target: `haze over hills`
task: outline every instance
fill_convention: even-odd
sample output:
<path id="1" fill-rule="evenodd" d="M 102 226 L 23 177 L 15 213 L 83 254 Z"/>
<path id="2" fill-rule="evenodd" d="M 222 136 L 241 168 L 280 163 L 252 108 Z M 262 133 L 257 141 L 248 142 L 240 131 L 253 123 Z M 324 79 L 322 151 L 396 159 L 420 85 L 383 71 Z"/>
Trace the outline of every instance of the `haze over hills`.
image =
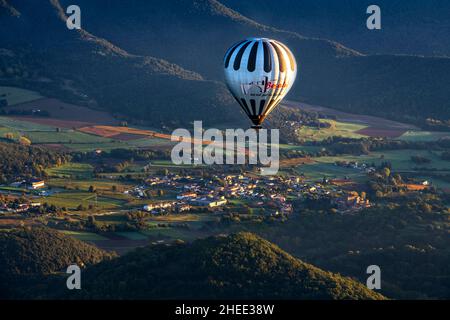
<path id="1" fill-rule="evenodd" d="M 0 24 L 10 36 L 2 34 L 3 41 L 8 49 L 13 51 L 23 47 L 19 42 L 32 42 L 33 48 L 17 64 L 33 70 L 45 70 L 47 77 L 70 83 L 71 90 L 65 90 L 64 95 L 73 95 L 74 91 L 86 96 L 91 105 L 152 122 L 152 124 L 188 122 L 202 114 L 202 119 L 218 123 L 229 122 L 238 123 L 242 115 L 223 85 L 222 57 L 227 48 L 239 40 L 251 36 L 274 37 L 286 43 L 295 54 L 299 65 L 298 78 L 287 99 L 300 99 L 309 103 L 320 104 L 356 113 L 367 113 L 420 124 L 428 118 L 446 120 L 450 119 L 450 59 L 384 55 L 380 56 L 367 56 L 333 41 L 307 38 L 292 31 L 282 31 L 250 19 L 214 0 L 160 2 L 135 0 L 131 1 L 79 1 L 82 11 L 82 25 L 89 33 L 76 33 L 66 30 L 62 21 L 55 18 L 55 8 L 65 7 L 71 3 L 65 0 L 28 4 L 21 0 L 10 0 L 10 4 L 21 16 L 2 20 Z M 55 91 L 49 84 L 31 83 L 26 78 L 27 83 L 42 90 Z M 18 84 L 24 82 L 23 75 L 12 74 Z M 6 64 L 19 59 L 3 56 L 1 60 Z M 291 12 L 295 12 L 298 8 L 290 3 Z M 32 60 L 36 65 L 29 66 Z"/>
<path id="2" fill-rule="evenodd" d="M 450 44 L 448 40 L 448 35 L 450 31 L 450 3 L 445 0 L 379 0 L 375 2 L 368 0 L 303 0 L 299 1 L 287 0 L 272 1 L 268 0 L 260 0 L 256 6 L 251 1 L 227 0 L 221 0 L 224 4 L 248 17 L 268 25 L 298 32 L 309 37 L 316 37 L 333 39 L 359 51 L 370 54 L 406 54 L 434 56 L 450 56 Z M 366 20 L 369 15 L 366 12 L 367 6 L 375 4 L 381 8 L 382 20 L 382 29 L 375 31 L 368 30 L 366 26 Z"/>

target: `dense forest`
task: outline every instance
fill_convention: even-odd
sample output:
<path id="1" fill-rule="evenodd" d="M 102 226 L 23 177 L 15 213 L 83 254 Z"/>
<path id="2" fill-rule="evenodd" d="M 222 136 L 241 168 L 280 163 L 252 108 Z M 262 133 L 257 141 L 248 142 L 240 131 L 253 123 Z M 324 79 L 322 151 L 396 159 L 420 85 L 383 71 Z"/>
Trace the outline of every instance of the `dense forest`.
<path id="1" fill-rule="evenodd" d="M 0 268 L 2 271 L 0 274 L 0 298 L 10 298 L 18 294 L 17 298 L 23 294 L 28 294 L 35 298 L 39 297 L 39 293 L 30 291 L 29 286 L 35 283 L 39 284 L 39 279 L 43 280 L 43 276 L 63 271 L 70 265 L 75 263 L 81 266 L 86 266 L 97 263 L 105 259 L 111 259 L 116 255 L 99 249 L 94 246 L 65 235 L 52 229 L 41 227 L 32 227 L 5 231 L 0 231 Z M 62 281 L 60 285 L 65 285 Z"/>
<path id="2" fill-rule="evenodd" d="M 190 244 L 179 243 L 169 246 L 159 245 L 142 248 L 109 262 L 104 262 L 87 269 L 84 275 L 84 287 L 77 297 L 86 298 L 155 299 L 202 299 L 226 298 L 230 299 L 259 298 L 292 299 L 382 299 L 382 296 L 368 289 L 363 285 L 351 279 L 327 272 L 294 258 L 271 243 L 250 233 L 240 233 L 225 237 L 221 236 L 197 240 Z"/>
<path id="3" fill-rule="evenodd" d="M 322 268 L 364 281 L 367 277 L 365 267 L 374 264 L 379 265 L 382 271 L 382 293 L 390 298 L 403 299 L 445 299 L 449 297 L 450 287 L 450 278 L 447 267 L 450 263 L 449 212 L 447 208 L 448 196 L 430 193 L 412 195 L 396 196 L 392 200 L 389 196 L 377 200 L 380 204 L 354 215 L 349 214 L 345 215 L 337 214 L 328 209 L 316 210 L 301 209 L 296 205 L 297 214 L 284 223 L 261 223 L 250 226 L 246 225 L 234 226 L 232 230 L 250 230 L 275 243 L 288 252 L 299 258 Z"/>
<path id="4" fill-rule="evenodd" d="M 21 178 L 24 179 L 34 177 L 46 177 L 45 168 L 46 168 L 56 165 L 60 165 L 68 161 L 71 157 L 67 154 L 53 151 L 40 147 L 20 145 L 21 144 L 0 142 L 0 184 L 14 181 Z"/>
<path id="5" fill-rule="evenodd" d="M 325 0 L 304 0 L 300 1 L 284 0 L 259 0 L 256 7 L 252 1 L 228 0 L 221 0 L 222 3 L 257 21 L 285 30 L 291 30 L 312 37 L 332 39 L 361 52 L 369 54 L 405 54 L 433 56 L 450 56 L 450 44 L 448 40 L 448 35 L 450 31 L 450 6 L 448 1 L 444 0 L 425 1 L 421 0 L 379 0 L 375 3 L 371 0 L 347 0 L 343 1 Z M 365 19 L 370 15 L 364 15 L 368 7 L 373 4 L 379 5 L 382 15 L 382 29 L 374 31 L 366 28 Z M 283 19 L 278 18 L 283 15 Z"/>
<path id="6" fill-rule="evenodd" d="M 112 259 L 114 255 L 98 249 L 90 245 L 68 237 L 56 231 L 41 227 L 35 228 L 0 232 L 0 265 L 2 272 L 0 284 L 4 286 L 0 292 L 7 298 L 18 297 L 38 298 L 153 299 L 170 299 L 183 298 L 198 299 L 231 298 L 236 299 L 251 298 L 298 299 L 385 299 L 382 295 L 368 289 L 362 284 L 349 278 L 325 271 L 296 259 L 273 244 L 251 233 L 240 233 L 227 236 L 210 237 L 187 244 L 179 241 L 169 245 L 153 245 L 137 249 L 121 257 Z M 66 275 L 57 273 L 72 263 L 87 267 L 83 270 L 83 291 L 68 291 L 65 286 Z"/>

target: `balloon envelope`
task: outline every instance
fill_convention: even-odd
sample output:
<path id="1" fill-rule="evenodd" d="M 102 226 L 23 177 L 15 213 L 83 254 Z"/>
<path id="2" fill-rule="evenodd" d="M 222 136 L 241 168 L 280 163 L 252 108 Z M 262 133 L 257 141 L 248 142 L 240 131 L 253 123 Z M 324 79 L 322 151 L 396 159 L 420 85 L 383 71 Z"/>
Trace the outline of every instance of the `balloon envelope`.
<path id="1" fill-rule="evenodd" d="M 255 127 L 259 127 L 269 113 L 278 105 L 288 92 L 294 83 L 297 71 L 297 65 L 294 57 L 291 51 L 285 45 L 278 41 L 272 39 L 262 38 L 250 38 L 237 43 L 230 48 L 225 55 L 224 59 L 225 81 L 231 93 L 253 123 Z"/>

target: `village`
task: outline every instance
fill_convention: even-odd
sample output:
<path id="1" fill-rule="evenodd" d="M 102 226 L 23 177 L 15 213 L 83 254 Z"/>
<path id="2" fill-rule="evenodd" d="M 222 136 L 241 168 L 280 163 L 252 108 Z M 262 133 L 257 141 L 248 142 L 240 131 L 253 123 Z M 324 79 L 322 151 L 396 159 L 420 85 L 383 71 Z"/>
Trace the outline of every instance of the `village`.
<path id="1" fill-rule="evenodd" d="M 370 203 L 364 194 L 360 196 L 357 192 L 344 190 L 340 185 L 345 185 L 349 181 L 331 180 L 325 180 L 321 182 L 305 182 L 300 176 L 257 176 L 253 174 L 239 174 L 233 175 L 227 174 L 215 175 L 210 178 L 195 177 L 188 175 L 169 174 L 158 176 L 150 176 L 145 183 L 124 192 L 140 198 L 145 197 L 145 191 L 149 188 L 156 188 L 166 190 L 176 195 L 176 199 L 152 202 L 143 206 L 142 210 L 155 214 L 163 214 L 169 212 L 181 213 L 196 210 L 200 208 L 207 209 L 208 212 L 220 212 L 232 210 L 227 204 L 238 203 L 254 212 L 260 212 L 265 215 L 290 215 L 293 211 L 293 201 L 306 200 L 312 198 L 329 199 L 339 212 L 354 212 L 364 208 L 370 207 Z"/>
<path id="2" fill-rule="evenodd" d="M 131 180 L 126 188 L 109 190 L 109 196 L 120 196 L 136 203 L 116 210 L 142 211 L 152 215 L 200 213 L 251 213 L 267 216 L 287 216 L 303 209 L 314 208 L 314 202 L 324 205 L 338 213 L 354 213 L 373 205 L 366 196 L 365 187 L 347 176 L 340 178 L 307 179 L 303 174 L 292 175 L 284 174 L 264 176 L 251 171 L 244 171 L 233 173 L 211 169 L 206 171 L 206 175 L 199 174 L 194 171 L 189 172 L 171 171 L 165 169 L 160 171 L 154 171 L 145 175 L 137 185 Z M 0 213 L 51 213 L 59 211 L 53 207 L 49 210 L 51 202 L 43 209 L 52 195 L 71 193 L 64 188 L 51 186 L 52 180 L 30 178 L 18 180 L 0 189 Z M 359 171 L 366 175 L 373 175 L 376 169 L 374 166 L 354 161 L 335 161 L 334 166 Z M 86 197 L 94 200 L 89 202 L 89 209 L 95 209 L 93 214 L 102 213 L 101 208 L 97 207 L 97 196 L 101 197 L 94 186 L 88 189 Z M 425 190 L 431 185 L 426 181 L 399 184 L 398 187 L 403 187 L 409 191 Z M 75 211 L 79 212 L 82 206 L 78 203 L 77 208 L 65 208 L 61 211 L 68 213 Z M 102 178 L 111 183 L 116 178 L 107 175 Z"/>
<path id="3" fill-rule="evenodd" d="M 324 179 L 320 181 L 306 181 L 302 175 L 287 175 L 263 176 L 250 172 L 244 172 L 237 174 L 233 174 L 210 171 L 207 177 L 200 176 L 196 174 L 171 173 L 167 169 L 165 173 L 148 175 L 141 183 L 128 189 L 119 191 L 125 196 L 145 201 L 144 205 L 132 209 L 136 211 L 142 211 L 155 215 L 173 213 L 180 214 L 192 212 L 212 212 L 216 213 L 238 211 L 243 208 L 254 213 L 275 216 L 279 215 L 286 216 L 293 212 L 293 202 L 306 201 L 313 199 L 327 200 L 339 212 L 353 212 L 372 206 L 364 193 L 358 194 L 358 188 L 352 188 L 353 181 L 349 179 Z M 48 187 L 45 180 L 41 179 L 32 178 L 19 180 L 10 184 L 6 189 L 2 191 L 3 199 L 0 204 L 0 213 L 24 213 L 41 206 L 50 194 L 66 191 Z M 14 190 L 27 190 L 27 197 L 19 203 L 15 201 L 7 201 L 6 195 L 14 194 Z M 372 172 L 373 168 L 355 163 L 336 163 L 337 166 L 350 166 L 368 173 Z M 148 196 L 153 190 L 165 194 L 165 196 Z"/>

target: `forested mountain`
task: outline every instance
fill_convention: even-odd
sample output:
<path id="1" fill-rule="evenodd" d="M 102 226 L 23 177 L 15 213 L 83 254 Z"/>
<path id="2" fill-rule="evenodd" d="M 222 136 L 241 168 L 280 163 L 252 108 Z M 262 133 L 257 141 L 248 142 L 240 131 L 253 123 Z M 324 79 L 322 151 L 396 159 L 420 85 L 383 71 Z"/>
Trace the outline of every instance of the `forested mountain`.
<path id="1" fill-rule="evenodd" d="M 450 58 L 422 58 L 413 56 L 365 55 L 332 41 L 307 38 L 292 30 L 283 31 L 250 19 L 214 0 L 178 0 L 161 2 L 140 0 L 78 1 L 82 11 L 82 26 L 86 31 L 77 32 L 66 30 L 64 22 L 55 15 L 72 2 L 64 0 L 43 0 L 31 3 L 23 0 L 8 0 L 9 8 L 4 5 L 0 21 L 2 47 L 9 49 L 0 53 L 0 83 L 16 84 L 39 89 L 47 94 L 55 93 L 97 107 L 148 121 L 155 125 L 187 123 L 199 117 L 212 123 L 239 122 L 240 111 L 223 84 L 222 58 L 227 48 L 239 40 L 251 36 L 273 37 L 287 44 L 296 56 L 299 66 L 297 80 L 288 97 L 359 113 L 368 113 L 421 124 L 427 118 L 450 119 L 450 89 Z M 288 3 L 285 10 L 293 12 L 300 10 L 295 3 Z"/>
<path id="2" fill-rule="evenodd" d="M 448 299 L 450 295 L 450 276 L 447 267 L 450 263 L 450 239 L 448 235 L 450 228 L 447 207 L 439 203 L 439 196 L 432 194 L 422 196 L 398 198 L 387 206 L 376 206 L 355 215 L 344 215 L 324 213 L 319 210 L 303 210 L 284 224 L 258 225 L 247 229 L 244 225 L 236 229 L 251 231 L 278 245 L 283 249 L 301 259 L 321 268 L 353 277 L 361 281 L 367 279 L 366 269 L 369 265 L 376 264 L 382 269 L 381 293 L 394 299 Z"/>
<path id="3" fill-rule="evenodd" d="M 57 1 L 30 1 L 10 1 L 11 7 L 0 6 L 0 27 L 3 31 L 0 35 L 0 84 L 23 87 L 36 90 L 45 95 L 110 111 L 120 115 L 146 121 L 155 126 L 166 124 L 174 126 L 194 120 L 199 113 L 204 115 L 205 121 L 230 121 L 239 123 L 240 118 L 234 113 L 226 111 L 231 108 L 236 111 L 231 97 L 222 83 L 206 80 L 199 74 L 182 68 L 163 59 L 129 53 L 106 40 L 98 37 L 84 30 L 68 30 L 65 25 L 64 10 Z"/>
<path id="4" fill-rule="evenodd" d="M 0 184 L 12 182 L 20 178 L 42 177 L 46 175 L 44 169 L 49 167 L 65 163 L 70 157 L 66 154 L 50 150 L 41 147 L 27 146 L 14 143 L 10 143 L 0 142 Z"/>
<path id="5" fill-rule="evenodd" d="M 84 19 L 85 27 L 97 35 L 107 38 L 122 48 L 135 53 L 144 54 L 166 59 L 188 69 L 199 73 L 210 79 L 223 81 L 222 58 L 228 47 L 243 38 L 251 36 L 261 36 L 272 37 L 286 43 L 292 50 L 297 60 L 299 67 L 297 80 L 287 99 L 302 99 L 313 103 L 326 105 L 357 113 L 373 114 L 411 122 L 420 123 L 428 117 L 446 120 L 450 118 L 450 91 L 447 84 L 450 83 L 450 59 L 387 55 L 379 56 L 364 55 L 340 44 L 332 41 L 307 38 L 298 30 L 283 31 L 249 18 L 215 0 L 157 2 L 157 6 L 153 1 L 132 0 L 125 3 L 119 0 L 108 1 L 108 10 L 104 10 L 105 6 L 103 1 L 93 1 L 81 0 L 80 5 L 84 8 Z M 301 8 L 298 1 L 285 2 L 284 11 L 277 13 L 277 18 L 296 14 Z M 254 2 L 244 1 L 256 10 L 266 7 L 269 14 L 274 14 L 270 6 L 254 5 Z M 347 18 L 343 15 L 338 22 L 331 18 L 327 23 L 333 25 Z M 68 5 L 70 1 L 62 0 L 61 4 Z M 285 29 L 281 24 L 276 27 Z M 272 5 L 279 6 L 274 1 Z"/>
<path id="6" fill-rule="evenodd" d="M 364 285 L 348 278 L 322 270 L 296 259 L 269 242 L 250 233 L 240 233 L 225 237 L 221 236 L 197 240 L 190 244 L 177 244 L 169 246 L 159 245 L 142 248 L 112 261 L 107 261 L 87 269 L 84 274 L 84 287 L 77 297 L 88 298 L 107 299 L 216 299 L 220 298 L 237 299 L 254 298 L 293 299 L 384 299 L 381 295 L 368 289 Z"/>
<path id="7" fill-rule="evenodd" d="M 105 259 L 111 259 L 116 255 L 99 249 L 94 246 L 72 238 L 52 229 L 39 227 L 34 227 L 5 231 L 0 231 L 0 268 L 2 271 L 0 274 L 0 298 L 10 298 L 23 289 L 22 294 L 26 294 L 33 298 L 38 298 L 39 294 L 30 289 L 30 285 L 36 282 L 38 286 L 42 286 L 46 281 L 35 281 L 39 279 L 43 280 L 43 276 L 66 270 L 69 265 L 74 264 L 81 266 L 86 266 L 97 263 Z M 20 293 L 17 297 L 23 297 Z"/>
<path id="8" fill-rule="evenodd" d="M 309 37 L 316 37 L 332 39 L 366 54 L 402 54 L 436 56 L 450 56 L 450 43 L 448 39 L 450 31 L 450 3 L 445 0 L 379 0 L 375 2 L 370 0 L 280 0 L 276 1 L 268 0 L 260 0 L 256 6 L 252 1 L 229 0 L 221 0 L 222 3 L 246 16 L 262 23 L 283 29 L 295 31 Z M 366 29 L 367 7 L 374 4 L 378 5 L 381 10 L 382 29 L 374 31 Z"/>
<path id="9" fill-rule="evenodd" d="M 0 266 L 2 270 L 0 277 L 0 291 L 3 298 L 25 297 L 32 299 L 40 298 L 113 299 L 243 299 L 247 298 L 300 299 L 386 299 L 381 295 L 368 289 L 362 284 L 354 280 L 322 270 L 295 258 L 271 243 L 250 233 L 240 233 L 227 236 L 220 236 L 197 240 L 192 243 L 176 243 L 169 245 L 155 245 L 139 248 L 118 258 L 111 254 L 47 228 L 35 227 L 0 232 Z M 65 286 L 66 274 L 57 274 L 69 265 L 75 263 L 83 267 L 82 290 L 68 291 Z"/>

